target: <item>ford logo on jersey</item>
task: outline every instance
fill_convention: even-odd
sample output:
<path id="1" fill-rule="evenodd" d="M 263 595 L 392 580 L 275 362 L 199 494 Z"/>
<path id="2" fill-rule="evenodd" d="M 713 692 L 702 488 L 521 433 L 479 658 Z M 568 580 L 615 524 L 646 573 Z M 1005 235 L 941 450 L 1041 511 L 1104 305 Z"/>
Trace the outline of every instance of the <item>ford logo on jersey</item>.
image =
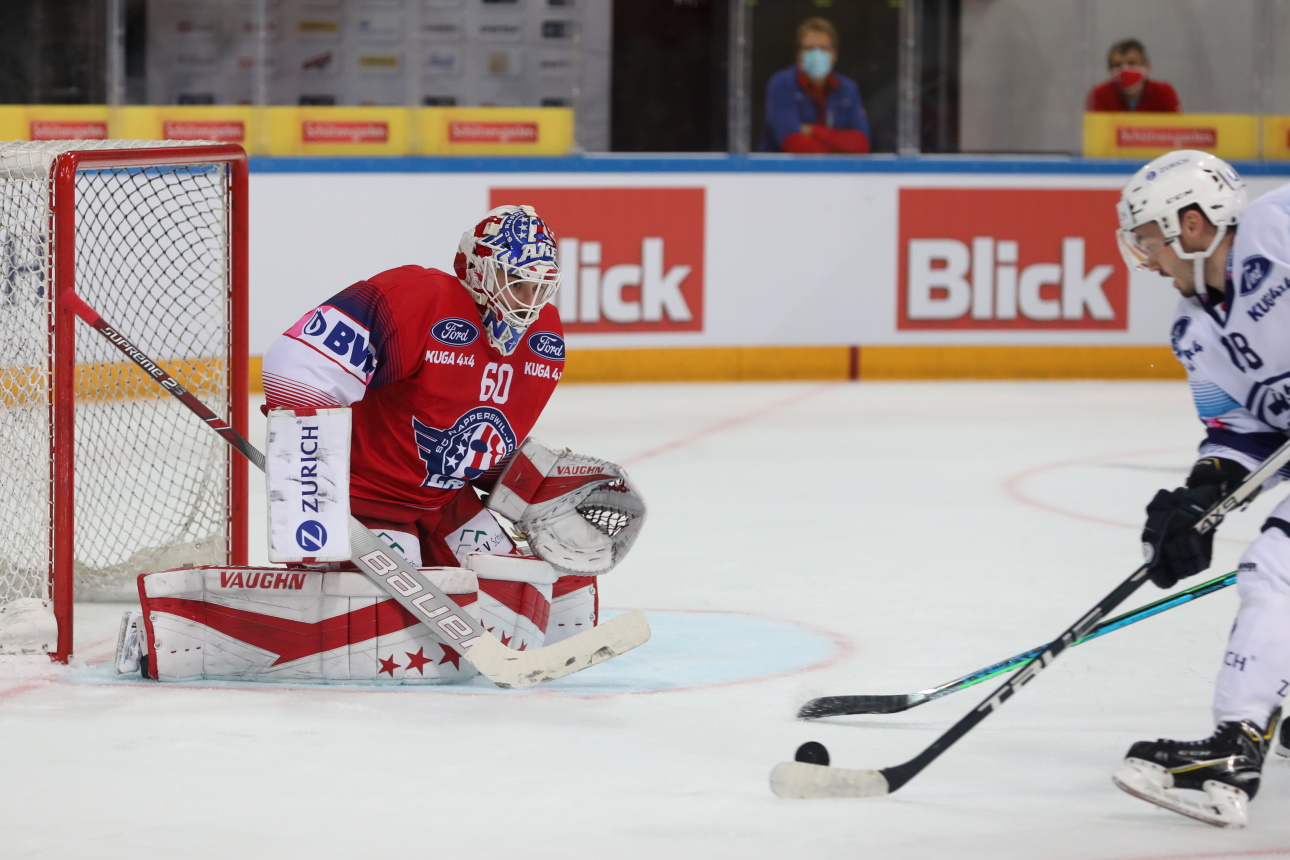
<path id="1" fill-rule="evenodd" d="M 449 429 L 431 428 L 413 416 L 412 422 L 418 453 L 425 464 L 427 472 L 421 486 L 454 489 L 465 486 L 466 482 L 477 478 L 516 448 L 516 435 L 502 411 L 482 405 L 470 410 L 457 419 Z"/>
<path id="2" fill-rule="evenodd" d="M 296 542 L 305 552 L 315 552 L 321 549 L 327 543 L 327 533 L 325 527 L 316 520 L 307 520 L 298 527 L 296 533 Z"/>
<path id="3" fill-rule="evenodd" d="M 474 342 L 480 334 L 480 330 L 475 324 L 460 318 L 448 318 L 439 321 L 432 326 L 430 333 L 435 340 L 447 346 L 465 346 Z"/>
<path id="4" fill-rule="evenodd" d="M 1171 345 L 1176 353 L 1178 351 L 1180 342 L 1185 335 L 1192 318 L 1184 316 L 1176 321 L 1173 326 L 1171 332 Z"/>
<path id="5" fill-rule="evenodd" d="M 1271 262 L 1263 256 L 1255 255 L 1245 259 L 1242 265 L 1239 293 L 1243 296 L 1249 295 L 1260 287 L 1272 268 Z"/>
<path id="6" fill-rule="evenodd" d="M 528 343 L 530 350 L 540 357 L 553 361 L 565 361 L 565 343 L 562 337 L 550 332 L 538 332 L 529 336 Z"/>

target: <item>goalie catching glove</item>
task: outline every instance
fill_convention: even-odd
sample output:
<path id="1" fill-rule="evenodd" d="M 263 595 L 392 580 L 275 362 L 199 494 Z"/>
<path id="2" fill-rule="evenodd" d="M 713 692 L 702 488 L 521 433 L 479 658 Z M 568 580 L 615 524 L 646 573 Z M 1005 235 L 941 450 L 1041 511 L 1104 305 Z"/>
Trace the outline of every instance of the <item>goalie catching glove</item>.
<path id="1" fill-rule="evenodd" d="M 569 451 L 556 451 L 531 438 L 525 440 L 502 472 L 484 506 L 511 521 L 526 538 L 533 553 L 556 569 L 567 574 L 597 575 L 610 571 L 627 555 L 645 519 L 646 505 L 623 469 L 615 464 Z"/>

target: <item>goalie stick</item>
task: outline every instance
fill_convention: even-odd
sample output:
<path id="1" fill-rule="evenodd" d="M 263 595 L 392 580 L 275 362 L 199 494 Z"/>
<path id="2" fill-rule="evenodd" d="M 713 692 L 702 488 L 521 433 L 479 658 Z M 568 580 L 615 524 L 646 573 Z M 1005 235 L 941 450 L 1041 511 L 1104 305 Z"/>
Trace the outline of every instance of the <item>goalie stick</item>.
<path id="1" fill-rule="evenodd" d="M 789 798 L 859 797 L 883 796 L 899 790 L 955 743 L 1005 703 L 1023 686 L 1033 680 L 1075 642 L 1089 635 L 1103 617 L 1134 593 L 1148 577 L 1150 563 L 1144 563 L 1065 631 L 1029 660 L 1011 677 L 922 751 L 906 762 L 882 769 L 845 769 L 802 761 L 782 762 L 775 766 L 770 777 L 770 788 L 777 796 Z M 1224 516 L 1239 508 L 1251 499 L 1264 483 L 1290 462 L 1290 441 L 1266 459 L 1243 483 L 1209 509 L 1193 528 L 1201 535 L 1215 529 Z"/>
<path id="2" fill-rule="evenodd" d="M 350 517 L 351 560 L 360 570 L 409 611 L 445 645 L 463 654 L 480 673 L 501 688 L 525 687 L 563 677 L 605 661 L 645 643 L 651 634 L 643 612 L 634 609 L 601 625 L 550 646 L 523 652 L 508 649 L 400 555 L 391 549 L 356 518 Z M 137 347 L 122 333 L 109 324 L 70 288 L 60 293 L 60 301 L 154 379 L 166 392 L 174 396 L 259 469 L 266 468 L 263 454 Z"/>
<path id="3" fill-rule="evenodd" d="M 898 713 L 972 686 L 1013 670 L 1041 653 L 1045 647 L 1039 646 L 937 686 L 915 693 L 891 695 L 845 695 L 814 698 L 802 705 L 797 713 L 798 718 L 807 720 L 833 716 Z M 1227 587 L 1235 583 L 1236 573 L 1232 572 L 1152 602 L 1132 611 L 1100 623 L 1087 635 L 1072 643 L 1073 647 Z"/>

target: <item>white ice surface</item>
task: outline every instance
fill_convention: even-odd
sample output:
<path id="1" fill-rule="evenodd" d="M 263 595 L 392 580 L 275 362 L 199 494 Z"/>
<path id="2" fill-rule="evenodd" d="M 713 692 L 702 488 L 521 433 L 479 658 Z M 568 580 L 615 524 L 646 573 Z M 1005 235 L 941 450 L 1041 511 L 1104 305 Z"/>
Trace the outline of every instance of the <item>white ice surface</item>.
<path id="1" fill-rule="evenodd" d="M 822 694 L 918 692 L 1024 650 L 1059 634 L 1138 566 L 1141 511 L 1153 491 L 1183 479 L 1200 433 L 1182 383 L 870 384 L 565 387 L 558 391 L 535 436 L 625 464 L 649 501 L 651 518 L 631 558 L 602 582 L 604 607 L 652 609 L 656 638 L 640 650 L 539 691 L 173 686 L 116 681 L 106 667 L 122 605 L 78 605 L 77 650 L 83 664 L 66 672 L 0 670 L 0 858 L 641 858 L 1030 858 L 1124 860 L 1290 856 L 1290 761 L 1270 762 L 1246 831 L 1219 831 L 1152 807 L 1115 790 L 1109 777 L 1134 739 L 1208 735 L 1210 689 L 1236 603 L 1231 588 L 1072 650 L 901 790 L 878 800 L 788 801 L 770 795 L 769 770 L 808 738 L 827 744 L 837 765 L 874 768 L 898 764 L 917 754 L 997 686 L 997 680 L 897 715 L 805 724 L 792 718 L 802 701 Z M 1229 570 L 1279 492 L 1224 525 L 1212 575 Z M 1121 611 L 1160 596 L 1148 584 Z M 252 543 L 264 561 L 262 530 Z"/>

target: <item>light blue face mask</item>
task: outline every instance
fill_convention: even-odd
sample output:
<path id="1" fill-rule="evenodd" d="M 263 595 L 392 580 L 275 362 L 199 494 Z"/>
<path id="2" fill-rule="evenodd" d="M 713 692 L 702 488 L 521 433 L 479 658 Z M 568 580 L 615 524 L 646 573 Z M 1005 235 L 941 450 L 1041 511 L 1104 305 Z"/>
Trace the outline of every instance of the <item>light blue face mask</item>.
<path id="1" fill-rule="evenodd" d="M 801 68 L 808 77 L 815 79 L 825 78 L 831 71 L 833 62 L 831 52 L 821 48 L 811 48 L 802 52 L 801 61 Z"/>

